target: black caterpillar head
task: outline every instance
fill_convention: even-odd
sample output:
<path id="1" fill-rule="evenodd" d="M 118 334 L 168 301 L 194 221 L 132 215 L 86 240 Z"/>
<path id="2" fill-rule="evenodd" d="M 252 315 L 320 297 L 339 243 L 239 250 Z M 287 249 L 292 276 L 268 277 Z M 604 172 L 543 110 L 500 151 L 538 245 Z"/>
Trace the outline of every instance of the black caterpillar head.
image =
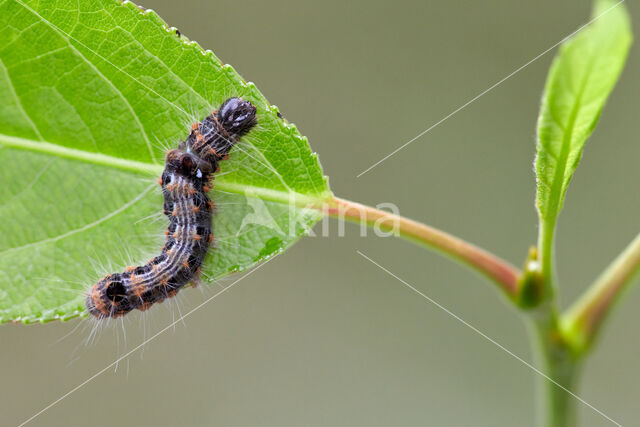
<path id="1" fill-rule="evenodd" d="M 257 123 L 256 116 L 256 108 L 248 101 L 243 100 L 239 98 L 228 98 L 220 107 L 217 114 L 217 119 L 225 130 L 231 134 L 240 137 L 248 133 Z"/>

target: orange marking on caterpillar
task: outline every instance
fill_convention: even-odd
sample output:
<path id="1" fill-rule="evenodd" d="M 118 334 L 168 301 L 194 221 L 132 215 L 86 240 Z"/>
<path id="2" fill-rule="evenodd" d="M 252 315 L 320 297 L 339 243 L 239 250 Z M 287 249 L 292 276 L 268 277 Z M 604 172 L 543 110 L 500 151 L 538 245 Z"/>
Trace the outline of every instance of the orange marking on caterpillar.
<path id="1" fill-rule="evenodd" d="M 142 303 L 138 308 L 138 310 L 143 311 L 143 312 L 149 309 L 153 304 L 149 302 L 144 302 L 146 303 Z"/>
<path id="2" fill-rule="evenodd" d="M 199 143 L 202 143 L 204 140 L 204 138 L 202 134 L 197 130 L 195 130 L 194 133 L 196 137 L 196 141 Z"/>
<path id="3" fill-rule="evenodd" d="M 141 298 L 146 289 L 147 288 L 143 285 L 139 284 L 140 285 L 135 286 L 133 290 L 134 295 L 135 295 L 139 298 Z"/>
<path id="4" fill-rule="evenodd" d="M 101 299 L 99 290 L 98 289 L 98 284 L 95 284 L 92 289 L 91 296 L 92 301 L 94 306 L 101 312 L 105 315 L 109 314 L 108 310 L 106 310 L 106 306 L 105 302 Z"/>

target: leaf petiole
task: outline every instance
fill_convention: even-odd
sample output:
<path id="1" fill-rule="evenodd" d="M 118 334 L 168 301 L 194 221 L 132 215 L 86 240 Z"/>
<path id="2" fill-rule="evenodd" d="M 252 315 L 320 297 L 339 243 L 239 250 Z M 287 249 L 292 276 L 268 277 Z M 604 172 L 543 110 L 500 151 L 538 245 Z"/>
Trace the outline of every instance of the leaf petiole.
<path id="1" fill-rule="evenodd" d="M 518 269 L 506 261 L 487 251 L 459 238 L 435 228 L 404 217 L 354 202 L 334 197 L 325 213 L 329 216 L 365 224 L 371 227 L 379 227 L 382 231 L 390 232 L 397 236 L 434 250 L 468 266 L 491 280 L 508 296 L 512 299 L 517 298 L 519 293 L 518 280 L 521 274 Z"/>

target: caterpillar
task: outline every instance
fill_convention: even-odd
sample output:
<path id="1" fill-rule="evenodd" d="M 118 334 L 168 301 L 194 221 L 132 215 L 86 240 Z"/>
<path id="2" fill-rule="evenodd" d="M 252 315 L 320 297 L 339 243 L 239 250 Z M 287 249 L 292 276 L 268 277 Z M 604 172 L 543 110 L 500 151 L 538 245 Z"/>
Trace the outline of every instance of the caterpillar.
<path id="1" fill-rule="evenodd" d="M 228 98 L 219 108 L 200 122 L 193 125 L 187 138 L 174 149 L 167 152 L 164 171 L 158 181 L 161 186 L 164 199 L 163 213 L 169 218 L 169 225 L 166 231 L 166 240 L 160 254 L 141 266 L 129 266 L 121 273 L 108 274 L 92 286 L 86 297 L 86 310 L 96 318 L 113 318 L 125 315 L 135 309 L 145 311 L 153 305 L 176 295 L 181 288 L 197 279 L 209 248 L 213 242 L 212 215 L 214 204 L 208 197 L 215 174 L 219 169 L 219 162 L 227 158 L 232 147 L 257 124 L 256 109 L 250 102 L 237 98 Z"/>

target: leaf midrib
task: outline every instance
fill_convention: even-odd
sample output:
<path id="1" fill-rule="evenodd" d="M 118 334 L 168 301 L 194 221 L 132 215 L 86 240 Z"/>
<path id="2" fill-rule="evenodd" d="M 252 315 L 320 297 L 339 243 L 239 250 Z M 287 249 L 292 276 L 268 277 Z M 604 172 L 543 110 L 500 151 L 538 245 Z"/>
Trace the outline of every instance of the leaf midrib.
<path id="1" fill-rule="evenodd" d="M 159 176 L 164 169 L 161 165 L 120 158 L 100 153 L 88 152 L 44 141 L 38 141 L 4 134 L 0 134 L 0 144 L 11 148 L 42 153 L 55 156 L 109 167 L 140 174 Z M 298 207 L 317 208 L 322 202 L 331 199 L 331 193 L 314 196 L 305 195 L 292 191 L 283 191 L 220 180 L 216 182 L 215 189 L 237 194 L 242 194 L 248 197 L 255 197 L 287 205 L 292 204 Z"/>
<path id="2" fill-rule="evenodd" d="M 589 61 L 589 66 L 585 73 L 585 77 L 575 98 L 572 109 L 563 137 L 560 155 L 558 162 L 558 167 L 554 176 L 551 187 L 551 195 L 548 212 L 552 212 L 551 220 L 553 221 L 557 218 L 559 208 L 562 198 L 563 187 L 566 176 L 566 172 L 569 154 L 571 153 L 571 148 L 575 125 L 578 115 L 582 107 L 582 98 L 589 80 L 589 76 L 593 63 L 593 59 Z"/>

